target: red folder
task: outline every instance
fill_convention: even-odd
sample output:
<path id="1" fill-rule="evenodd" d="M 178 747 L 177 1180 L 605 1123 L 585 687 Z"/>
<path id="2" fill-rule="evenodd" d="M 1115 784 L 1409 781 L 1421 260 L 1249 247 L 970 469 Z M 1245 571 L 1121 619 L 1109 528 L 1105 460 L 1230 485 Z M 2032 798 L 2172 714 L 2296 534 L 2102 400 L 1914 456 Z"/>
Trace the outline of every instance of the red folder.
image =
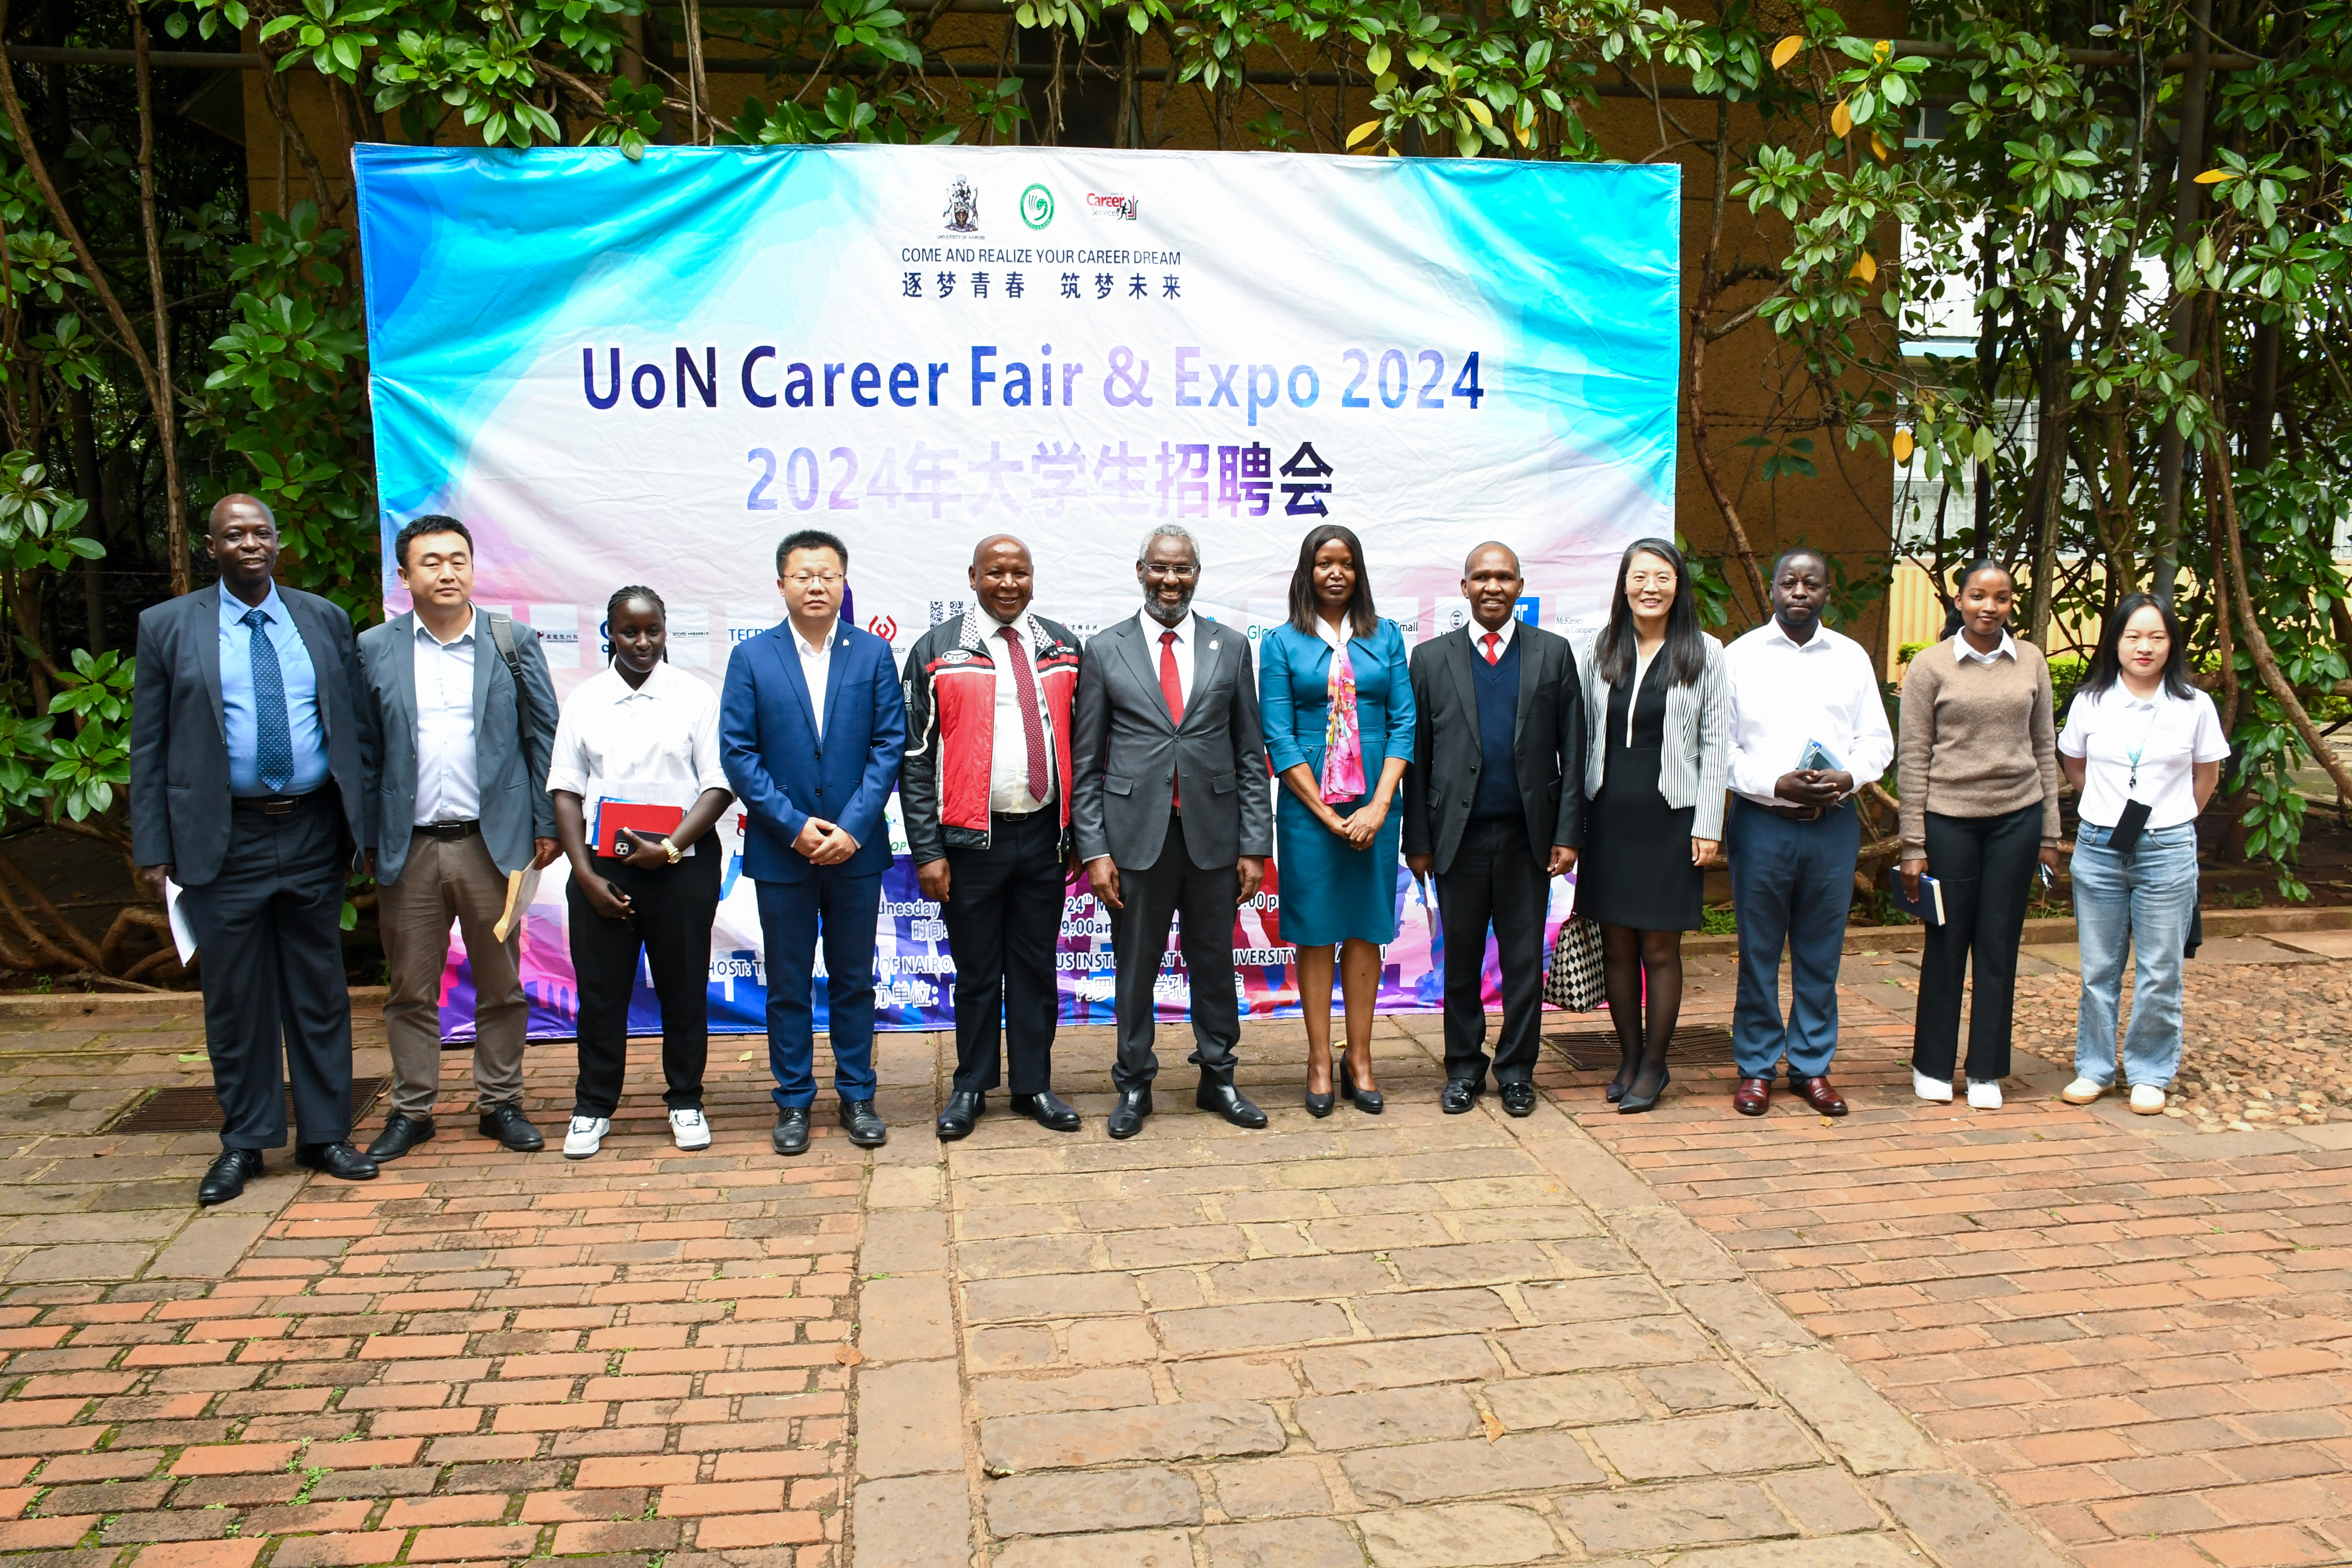
<path id="1" fill-rule="evenodd" d="M 626 828 L 657 839 L 670 833 L 681 823 L 685 810 L 677 806 L 606 800 L 599 805 L 594 839 L 596 853 L 621 858 L 631 858 L 622 847 L 621 833 Z"/>

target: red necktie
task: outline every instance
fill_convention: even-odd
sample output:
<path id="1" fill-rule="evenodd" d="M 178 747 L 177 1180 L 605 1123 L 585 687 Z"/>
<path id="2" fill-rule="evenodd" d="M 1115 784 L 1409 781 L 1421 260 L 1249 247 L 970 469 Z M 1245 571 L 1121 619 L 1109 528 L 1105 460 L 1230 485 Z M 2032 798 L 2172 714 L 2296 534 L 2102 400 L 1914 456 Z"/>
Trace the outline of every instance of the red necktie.
<path id="1" fill-rule="evenodd" d="M 1497 632 L 1490 632 L 1484 635 L 1483 640 L 1486 647 L 1486 658 L 1490 666 L 1498 664 L 1500 656 L 1499 646 L 1502 635 Z"/>
<path id="2" fill-rule="evenodd" d="M 1181 685 L 1175 659 L 1174 647 L 1178 633 L 1167 629 L 1160 634 L 1160 683 L 1173 725 L 1181 730 L 1184 710 L 1184 702 Z M 1181 809 L 1181 786 L 1171 795 L 1171 807 Z"/>
<path id="3" fill-rule="evenodd" d="M 1043 724 L 1034 674 L 1019 646 L 1019 638 L 1014 627 L 1003 626 L 998 634 L 1009 644 L 1006 657 L 1014 672 L 1022 714 L 1026 750 L 1028 789 L 1033 799 L 1042 802 L 1050 791 L 1050 776 Z"/>

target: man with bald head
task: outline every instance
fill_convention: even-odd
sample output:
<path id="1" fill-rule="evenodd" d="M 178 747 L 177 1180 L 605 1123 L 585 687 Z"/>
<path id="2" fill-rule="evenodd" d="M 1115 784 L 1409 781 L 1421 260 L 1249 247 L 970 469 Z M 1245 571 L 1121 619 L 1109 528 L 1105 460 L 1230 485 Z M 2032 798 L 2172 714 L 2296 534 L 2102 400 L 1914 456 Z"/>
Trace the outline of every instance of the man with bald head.
<path id="1" fill-rule="evenodd" d="M 205 547 L 220 571 L 218 582 L 144 611 L 139 619 L 130 770 L 133 859 L 153 896 L 163 900 L 167 879 L 183 889 L 181 906 L 197 943 L 208 1052 L 223 1116 L 222 1148 L 196 1194 L 202 1205 L 229 1202 L 263 1169 L 263 1151 L 288 1142 L 280 1046 L 294 1099 L 297 1162 L 347 1180 L 373 1178 L 377 1166 L 351 1145 L 352 1026 L 340 919 L 347 876 L 373 836 L 370 812 L 379 746 L 365 705 L 356 700 L 358 660 L 351 616 L 330 600 L 274 583 L 280 542 L 269 507 L 252 496 L 233 493 L 211 509 Z"/>
<path id="2" fill-rule="evenodd" d="M 900 777 L 902 813 L 923 896 L 940 904 L 953 961 L 958 1068 L 936 1130 L 942 1142 L 966 1137 L 985 1108 L 985 1093 L 1000 1084 L 1000 1037 L 1013 1110 L 1053 1131 L 1075 1131 L 1080 1117 L 1051 1090 L 1051 1050 L 1058 1015 L 1055 956 L 1070 862 L 1070 715 L 1081 659 L 1080 642 L 1067 627 L 1033 613 L 1034 563 L 1024 542 L 1000 533 L 980 541 L 968 573 L 976 607 L 934 626 L 918 640 L 903 667 L 909 742 Z"/>
<path id="3" fill-rule="evenodd" d="M 1402 846 L 1416 876 L 1434 876 L 1444 931 L 1445 1082 L 1440 1103 L 1449 1115 L 1471 1110 L 1486 1080 L 1484 954 L 1491 927 L 1501 961 L 1503 1020 L 1491 1066 L 1504 1107 L 1515 1118 L 1532 1114 L 1536 1097 L 1532 1080 L 1540 1041 L 1544 931 L 1550 879 L 1570 869 L 1583 839 L 1584 706 L 1576 658 L 1568 640 L 1517 618 L 1525 584 L 1515 551 L 1492 542 L 1476 546 L 1465 560 L 1461 585 L 1471 623 L 1415 647 L 1410 664 L 1417 716 L 1413 759 L 1406 773 Z"/>

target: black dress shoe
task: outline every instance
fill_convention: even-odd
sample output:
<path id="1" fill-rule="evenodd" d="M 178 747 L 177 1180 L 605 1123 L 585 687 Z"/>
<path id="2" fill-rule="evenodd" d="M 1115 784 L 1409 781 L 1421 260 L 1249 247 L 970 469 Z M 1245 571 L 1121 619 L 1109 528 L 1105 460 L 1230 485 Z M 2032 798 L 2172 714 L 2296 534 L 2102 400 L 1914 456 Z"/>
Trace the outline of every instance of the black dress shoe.
<path id="1" fill-rule="evenodd" d="M 366 1151 L 368 1157 L 382 1162 L 398 1159 L 417 1145 L 434 1139 L 436 1130 L 431 1116 L 418 1117 L 395 1112 L 391 1115 L 380 1135 L 371 1143 Z"/>
<path id="2" fill-rule="evenodd" d="M 360 1152 L 348 1140 L 336 1142 L 298 1145 L 295 1157 L 298 1163 L 345 1181 L 362 1181 L 374 1179 L 380 1172 L 376 1162 Z"/>
<path id="3" fill-rule="evenodd" d="M 803 1153 L 808 1149 L 810 1135 L 810 1114 L 807 1107 L 780 1109 L 772 1134 L 772 1146 L 779 1154 L 790 1156 Z"/>
<path id="4" fill-rule="evenodd" d="M 1034 1095 L 1015 1094 L 1010 1097 L 1009 1104 L 1015 1113 L 1029 1117 L 1048 1130 L 1065 1132 L 1076 1131 L 1080 1127 L 1082 1119 L 1076 1110 L 1047 1090 Z"/>
<path id="5" fill-rule="evenodd" d="M 263 1173 L 264 1165 L 261 1151 L 249 1149 L 225 1149 L 210 1164 L 198 1187 L 197 1199 L 200 1205 L 210 1206 L 228 1202 L 240 1195 L 247 1181 Z"/>
<path id="6" fill-rule="evenodd" d="M 1537 1103 L 1537 1094 L 1531 1083 L 1514 1082 L 1500 1085 L 1499 1096 L 1507 1113 L 1514 1118 L 1524 1118 L 1532 1114 Z"/>
<path id="7" fill-rule="evenodd" d="M 952 1091 L 946 1105 L 938 1117 L 936 1123 L 937 1137 L 941 1142 L 959 1140 L 970 1135 L 985 1108 L 984 1095 L 978 1092 Z"/>
<path id="8" fill-rule="evenodd" d="M 520 1152 L 537 1152 L 544 1148 L 544 1137 L 525 1119 L 519 1102 L 506 1102 L 487 1109 L 479 1113 L 478 1127 L 481 1135 L 495 1139 L 506 1149 Z"/>
<path id="9" fill-rule="evenodd" d="M 1344 1068 L 1338 1074 L 1339 1096 L 1354 1103 L 1358 1110 L 1367 1114 L 1379 1115 L 1384 1110 L 1384 1096 L 1381 1090 L 1358 1088 Z"/>
<path id="10" fill-rule="evenodd" d="M 1466 1113 L 1473 1109 L 1481 1090 L 1481 1085 L 1468 1080 L 1450 1080 L 1445 1085 L 1441 1095 L 1441 1108 L 1448 1115 Z"/>
<path id="11" fill-rule="evenodd" d="M 873 1100 L 868 1100 L 841 1101 L 839 1112 L 839 1122 L 846 1131 L 852 1143 L 862 1148 L 878 1147 L 887 1142 L 887 1126 L 875 1110 Z"/>
<path id="12" fill-rule="evenodd" d="M 1204 1079 L 1196 1094 L 1196 1107 L 1221 1115 L 1231 1124 L 1246 1129 L 1264 1129 L 1268 1123 L 1264 1111 L 1249 1101 L 1230 1083 Z"/>
<path id="13" fill-rule="evenodd" d="M 1318 1119 L 1329 1117 L 1334 1108 L 1336 1097 L 1335 1092 L 1318 1093 L 1308 1089 L 1304 1094 L 1304 1105 L 1311 1115 Z"/>
<path id="14" fill-rule="evenodd" d="M 1143 1121 L 1154 1112 L 1150 1087 L 1120 1090 L 1118 1104 L 1108 1119 L 1108 1130 L 1111 1138 L 1123 1140 L 1135 1136 L 1141 1129 Z"/>
<path id="15" fill-rule="evenodd" d="M 1644 1095 L 1640 1089 L 1641 1079 L 1638 1075 L 1619 1101 L 1617 1108 L 1619 1114 L 1636 1114 L 1648 1111 L 1654 1107 L 1670 1081 L 1670 1074 L 1662 1067 L 1655 1087 Z"/>

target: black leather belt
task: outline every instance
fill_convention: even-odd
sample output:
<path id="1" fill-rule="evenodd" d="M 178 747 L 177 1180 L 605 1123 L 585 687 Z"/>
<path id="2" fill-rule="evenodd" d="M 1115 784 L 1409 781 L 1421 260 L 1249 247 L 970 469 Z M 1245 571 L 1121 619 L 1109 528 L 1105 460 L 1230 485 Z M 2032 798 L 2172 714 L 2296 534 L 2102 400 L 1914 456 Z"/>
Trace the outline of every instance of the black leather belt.
<path id="1" fill-rule="evenodd" d="M 481 829 L 478 820 L 463 820 L 416 825 L 412 831 L 415 834 L 430 837 L 445 842 L 457 842 L 478 835 Z"/>
<path id="2" fill-rule="evenodd" d="M 299 795 L 261 797 L 233 797 L 233 808 L 272 816 L 289 816 L 307 803 L 316 799 L 321 792 L 313 791 Z"/>
<path id="3" fill-rule="evenodd" d="M 1843 801 L 1836 806 L 1826 807 L 1820 805 L 1800 806 L 1792 805 L 1767 804 L 1748 799 L 1748 805 L 1788 820 L 1801 822 L 1817 821 L 1843 806 Z"/>

